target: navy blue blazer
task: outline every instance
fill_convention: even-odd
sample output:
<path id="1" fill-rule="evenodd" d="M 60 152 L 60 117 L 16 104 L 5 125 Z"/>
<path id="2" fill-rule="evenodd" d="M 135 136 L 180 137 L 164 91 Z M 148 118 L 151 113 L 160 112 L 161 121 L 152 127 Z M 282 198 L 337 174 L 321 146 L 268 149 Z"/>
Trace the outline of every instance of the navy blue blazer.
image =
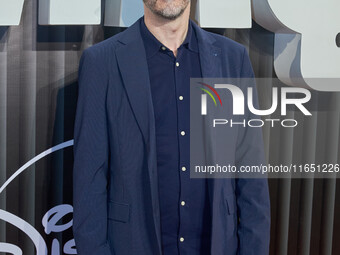
<path id="1" fill-rule="evenodd" d="M 74 168 L 73 179 L 74 183 L 73 194 L 74 212 L 73 231 L 77 250 L 79 255 L 144 255 L 161 254 L 160 214 L 159 209 L 155 136 L 155 122 L 145 50 L 140 33 L 140 19 L 126 30 L 84 50 L 80 61 L 78 81 L 79 88 L 74 133 Z M 270 230 L 270 209 L 267 179 L 208 179 L 211 198 L 212 218 L 211 255 L 239 254 L 246 255 L 268 255 Z M 205 31 L 195 24 L 194 28 L 197 35 L 202 73 L 203 77 L 253 77 L 253 72 L 246 49 L 241 45 L 225 37 Z M 235 162 L 242 164 L 249 157 L 258 158 L 259 163 L 264 163 L 261 132 L 255 131 L 260 129 L 250 129 L 245 131 L 241 138 L 246 149 L 231 148 L 235 153 Z M 252 145 L 247 147 L 247 141 Z"/>

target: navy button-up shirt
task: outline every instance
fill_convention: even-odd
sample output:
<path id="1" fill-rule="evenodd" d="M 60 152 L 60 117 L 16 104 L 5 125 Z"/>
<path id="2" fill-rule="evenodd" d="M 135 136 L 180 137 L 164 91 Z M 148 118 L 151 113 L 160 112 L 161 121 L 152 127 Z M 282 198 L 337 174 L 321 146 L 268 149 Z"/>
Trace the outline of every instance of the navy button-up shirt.
<path id="1" fill-rule="evenodd" d="M 190 179 L 190 134 L 190 78 L 198 78 L 202 76 L 201 71 L 197 39 L 190 20 L 186 38 L 177 51 L 177 57 L 174 56 L 173 52 L 156 39 L 146 26 L 142 18 L 141 27 L 141 34 L 144 42 L 150 79 L 155 118 L 157 161 L 161 225 L 162 250 L 164 255 L 188 254 L 192 255 L 201 254 L 206 255 L 210 253 L 210 228 L 211 221 L 206 182 L 206 179 Z"/>

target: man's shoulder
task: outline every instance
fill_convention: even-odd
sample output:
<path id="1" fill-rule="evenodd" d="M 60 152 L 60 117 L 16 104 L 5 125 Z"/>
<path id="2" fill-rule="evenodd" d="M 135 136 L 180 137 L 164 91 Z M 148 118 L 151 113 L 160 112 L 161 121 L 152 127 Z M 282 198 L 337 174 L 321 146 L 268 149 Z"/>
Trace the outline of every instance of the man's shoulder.
<path id="1" fill-rule="evenodd" d="M 110 37 L 91 46 L 85 49 L 83 54 L 93 55 L 92 56 L 99 60 L 105 59 L 109 59 L 115 56 L 115 50 L 120 47 L 127 42 L 135 40 L 139 35 L 139 29 L 141 17 L 133 24 L 122 31 Z"/>
<path id="2" fill-rule="evenodd" d="M 108 38 L 93 45 L 89 47 L 84 50 L 85 54 L 88 54 L 94 56 L 100 57 L 105 57 L 112 56 L 114 53 L 115 48 L 119 47 L 119 39 L 122 35 L 125 32 L 123 31 Z"/>
<path id="3" fill-rule="evenodd" d="M 243 65 L 244 58 L 247 53 L 245 46 L 225 36 L 218 34 L 213 34 L 213 35 L 216 40 L 215 45 L 220 48 L 221 48 L 222 55 L 223 55 L 225 59 L 227 59 L 228 63 L 232 63 L 235 65 L 239 66 Z"/>
<path id="4" fill-rule="evenodd" d="M 202 28 L 195 24 L 195 26 L 199 32 L 201 37 L 202 37 L 202 40 L 207 41 L 213 42 L 214 45 L 223 49 L 232 50 L 230 51 L 244 52 L 245 47 L 241 44 L 223 35 L 222 35 L 208 31 Z"/>
<path id="5" fill-rule="evenodd" d="M 241 53 L 243 54 L 245 50 L 245 46 L 225 36 L 219 35 L 220 34 L 215 34 L 216 40 L 219 45 L 220 43 L 220 47 L 229 51 L 229 50 L 235 52 Z"/>
<path id="6" fill-rule="evenodd" d="M 226 67 L 228 67 L 229 75 L 237 77 L 241 76 L 244 77 L 252 77 L 253 73 L 248 53 L 245 46 L 223 35 L 218 34 L 205 30 L 201 28 L 196 25 L 199 37 L 201 41 L 205 44 L 209 44 L 215 47 L 215 53 L 217 49 L 222 57 L 222 60 Z"/>
<path id="7" fill-rule="evenodd" d="M 125 30 L 114 35 L 85 49 L 84 51 L 88 52 L 90 55 L 98 57 L 105 57 L 103 58 L 111 57 L 115 55 L 115 50 L 123 45 L 120 41 L 124 38 L 130 37 L 135 38 L 139 36 L 136 32 L 138 32 L 138 19 L 134 24 L 127 28 Z M 238 57 L 243 56 L 245 51 L 245 47 L 241 44 L 225 36 L 208 31 L 202 28 L 195 24 L 196 29 L 198 32 L 200 37 L 203 42 L 211 42 L 215 46 L 221 48 L 224 53 L 228 55 L 228 57 Z"/>

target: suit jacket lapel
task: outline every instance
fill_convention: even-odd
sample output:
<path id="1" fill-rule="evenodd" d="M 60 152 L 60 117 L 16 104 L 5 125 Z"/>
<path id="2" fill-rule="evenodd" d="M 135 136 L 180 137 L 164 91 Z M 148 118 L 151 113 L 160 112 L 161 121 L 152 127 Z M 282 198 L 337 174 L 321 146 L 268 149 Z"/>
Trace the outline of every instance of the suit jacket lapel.
<path id="1" fill-rule="evenodd" d="M 157 238 L 158 248 L 161 254 L 160 214 L 159 211 L 157 167 L 156 148 L 155 122 L 149 76 L 145 50 L 143 41 L 140 35 L 140 19 L 136 22 L 123 33 L 121 38 L 118 39 L 123 45 L 116 49 L 116 53 L 118 64 L 124 83 L 129 100 L 137 122 L 143 136 L 146 147 L 148 159 L 148 171 L 150 182 L 151 195 L 155 229 Z"/>
<path id="2" fill-rule="evenodd" d="M 222 53 L 221 48 L 215 45 L 216 39 L 208 33 L 202 29 L 197 25 L 193 22 L 195 32 L 196 32 L 198 42 L 202 75 L 203 78 L 223 78 L 222 61 Z M 217 137 L 213 137 L 214 130 L 208 129 L 204 130 L 203 139 L 205 139 L 206 149 L 207 154 L 206 157 L 210 159 L 214 159 L 214 142 Z M 207 179 L 208 187 L 209 199 L 211 207 L 213 218 L 214 212 L 214 199 L 216 196 L 216 192 L 219 192 L 221 182 L 213 178 Z M 211 126 L 207 123 L 204 123 L 205 127 Z M 208 121 L 208 117 L 204 120 Z"/>
<path id="3" fill-rule="evenodd" d="M 152 128 L 153 114 L 153 109 L 149 77 L 146 58 L 145 51 L 142 39 L 136 35 L 140 31 L 136 23 L 130 27 L 123 38 L 118 40 L 124 44 L 116 50 L 116 53 L 119 69 L 122 76 L 128 97 L 136 119 L 140 128 L 146 143 L 149 143 L 151 128 Z"/>
<path id="4" fill-rule="evenodd" d="M 197 25 L 193 21 L 192 23 L 197 37 L 200 57 L 201 69 L 203 78 L 217 78 L 222 77 L 222 63 L 221 48 L 215 45 L 216 39 L 208 33 L 202 29 Z"/>

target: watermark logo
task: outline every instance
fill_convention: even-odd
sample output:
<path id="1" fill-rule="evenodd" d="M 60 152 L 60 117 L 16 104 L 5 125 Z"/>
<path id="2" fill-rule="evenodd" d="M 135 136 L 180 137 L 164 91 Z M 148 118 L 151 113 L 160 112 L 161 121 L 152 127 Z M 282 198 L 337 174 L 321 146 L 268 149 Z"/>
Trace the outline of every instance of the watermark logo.
<path id="1" fill-rule="evenodd" d="M 312 115 L 308 108 L 312 94 L 307 88 L 287 87 L 278 87 L 274 86 L 266 90 L 265 104 L 259 104 L 258 95 L 253 79 L 246 78 L 238 79 L 232 79 L 224 78 L 226 79 L 195 80 L 192 84 L 197 88 L 194 90 L 199 91 L 194 97 L 200 96 L 200 116 L 205 116 L 210 115 L 209 120 L 213 116 L 212 125 L 214 127 L 227 124 L 231 127 L 238 125 L 252 127 L 261 127 L 268 123 L 273 128 L 276 123 L 280 123 L 282 127 L 297 127 L 298 121 L 294 119 L 287 119 L 288 112 L 291 110 L 298 112 L 306 116 Z M 267 118 L 267 116 L 276 116 L 276 118 Z M 257 86 L 263 85 L 260 81 Z M 215 112 L 216 107 L 221 107 Z M 209 103 L 208 97 L 210 97 L 211 103 Z"/>
<path id="2" fill-rule="evenodd" d="M 200 84 L 207 88 L 207 89 L 200 87 L 200 89 L 206 93 L 206 94 L 202 94 L 201 99 L 202 97 L 201 112 L 202 115 L 206 115 L 207 114 L 207 93 L 212 99 L 214 103 L 216 107 L 217 106 L 217 102 L 215 98 L 212 94 L 208 89 L 210 89 L 215 95 L 218 99 L 221 106 L 223 106 L 221 98 L 217 91 L 211 86 L 207 84 L 202 82 L 197 82 Z"/>
<path id="3" fill-rule="evenodd" d="M 303 114 L 307 116 L 313 115 L 308 111 L 304 105 L 306 103 L 311 99 L 311 94 L 309 90 L 302 88 L 298 88 L 289 87 L 285 88 L 282 88 L 280 96 L 281 100 L 281 115 L 283 116 L 287 115 L 287 105 L 295 105 Z M 206 86 L 212 90 L 216 95 L 220 101 L 222 107 L 222 102 L 219 95 L 215 89 L 225 89 L 231 93 L 233 101 L 233 115 L 245 115 L 245 97 L 243 92 L 240 88 L 235 85 L 227 84 L 215 84 L 214 87 L 203 83 L 200 84 Z M 272 106 L 268 109 L 256 109 L 254 105 L 254 97 L 253 88 L 249 87 L 247 90 L 247 105 L 250 112 L 256 115 L 262 116 L 269 115 L 273 113 L 277 110 L 278 106 L 278 88 L 272 88 Z M 207 115 L 207 94 L 202 94 L 201 99 L 201 115 Z M 304 97 L 298 98 L 290 98 L 288 94 L 299 94 Z M 210 92 L 205 89 L 201 88 L 201 89 L 211 96 L 216 106 L 216 100 Z"/>

